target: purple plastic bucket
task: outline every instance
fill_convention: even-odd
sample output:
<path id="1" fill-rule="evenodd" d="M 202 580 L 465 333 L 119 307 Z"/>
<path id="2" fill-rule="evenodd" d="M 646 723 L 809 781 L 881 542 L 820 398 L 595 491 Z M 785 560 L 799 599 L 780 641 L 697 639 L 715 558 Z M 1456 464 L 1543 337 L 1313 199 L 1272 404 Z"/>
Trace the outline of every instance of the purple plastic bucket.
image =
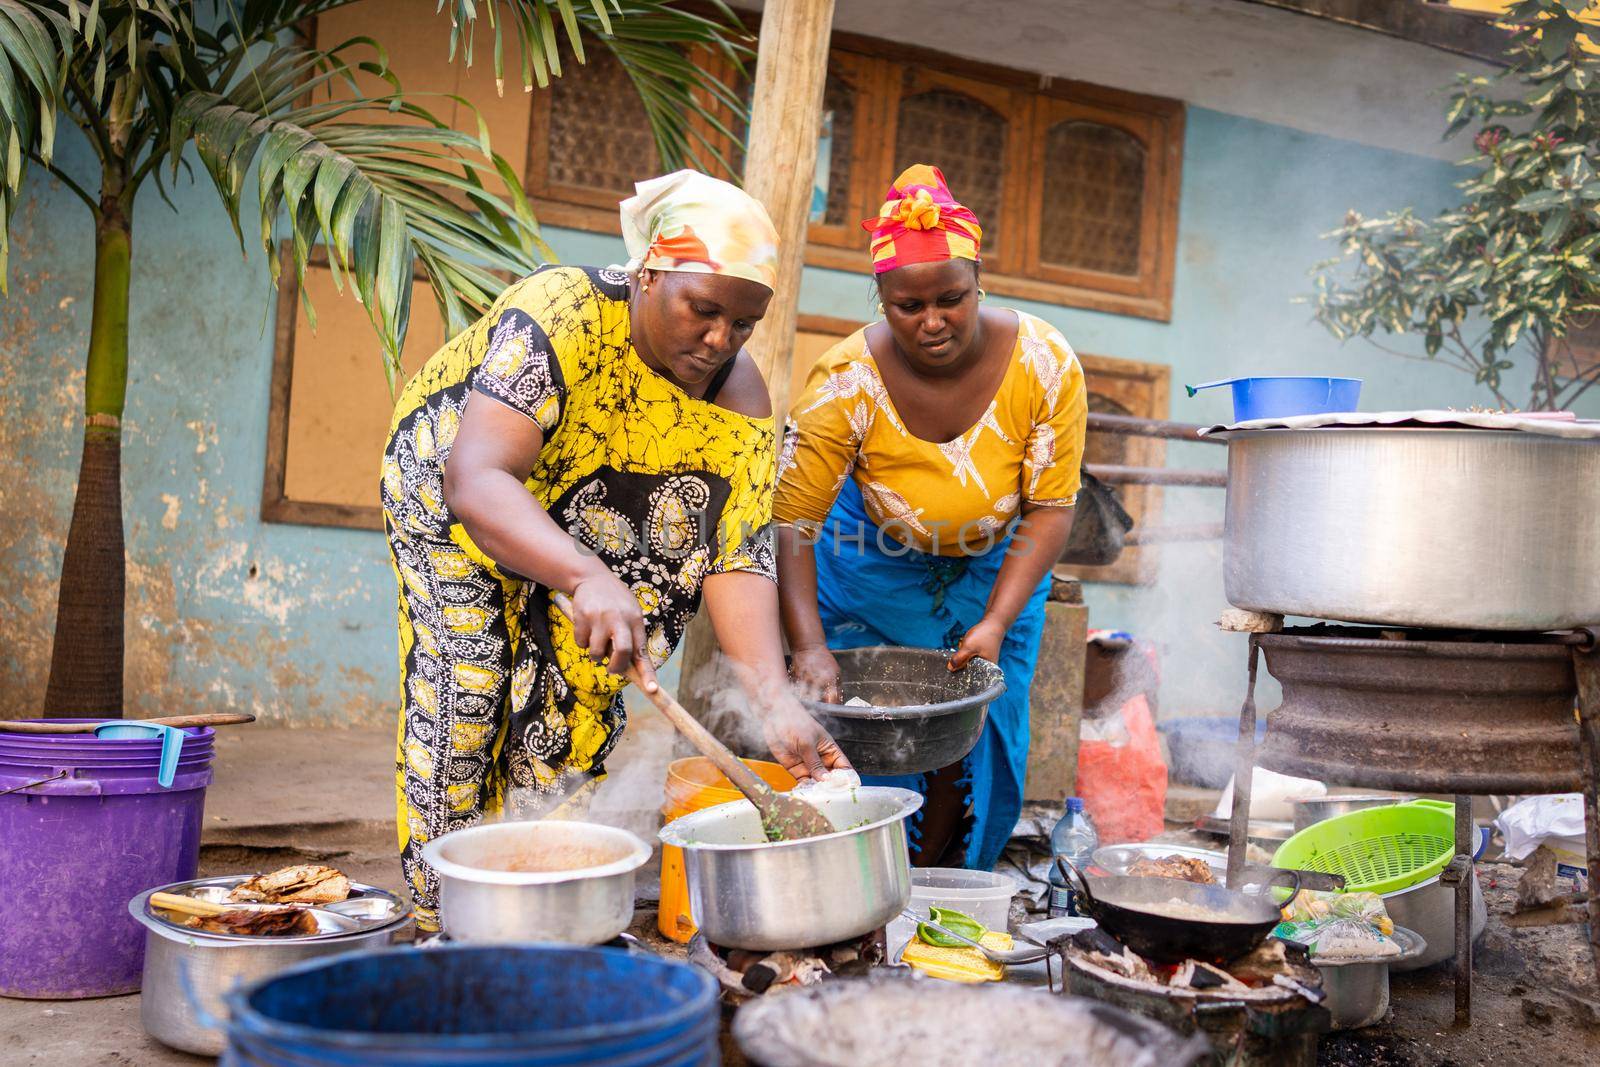
<path id="1" fill-rule="evenodd" d="M 58 999 L 104 996 L 136 991 L 141 983 L 145 930 L 127 914 L 127 900 L 150 888 L 196 877 L 205 791 L 211 781 L 212 729 L 188 729 L 171 789 L 157 784 L 161 747 L 160 738 L 99 739 L 87 734 L 60 735 L 0 733 L 0 925 L 0 996 Z"/>

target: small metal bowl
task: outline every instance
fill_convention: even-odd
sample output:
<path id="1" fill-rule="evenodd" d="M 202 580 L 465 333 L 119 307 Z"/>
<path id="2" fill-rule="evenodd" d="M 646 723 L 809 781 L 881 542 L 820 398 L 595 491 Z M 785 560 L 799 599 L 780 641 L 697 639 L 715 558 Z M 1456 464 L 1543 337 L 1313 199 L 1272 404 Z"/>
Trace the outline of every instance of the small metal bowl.
<path id="1" fill-rule="evenodd" d="M 1004 676 L 998 665 L 976 658 L 962 671 L 952 672 L 946 667 L 952 651 L 884 646 L 834 652 L 840 671 L 839 685 L 844 697 L 866 699 L 871 708 L 806 700 L 803 704 L 833 737 L 859 773 L 880 775 L 924 773 L 957 763 L 973 749 L 983 731 L 988 705 L 1005 693 Z"/>
<path id="2" fill-rule="evenodd" d="M 1356 1029 L 1376 1024 L 1383 1019 L 1389 1008 L 1389 974 L 1392 965 L 1405 962 L 1422 954 L 1428 948 L 1423 938 L 1415 932 L 1396 926 L 1390 937 L 1402 947 L 1398 955 L 1370 958 L 1366 957 L 1326 959 L 1314 956 L 1310 960 L 1320 971 L 1327 996 L 1324 1005 L 1331 1013 L 1333 1030 Z"/>

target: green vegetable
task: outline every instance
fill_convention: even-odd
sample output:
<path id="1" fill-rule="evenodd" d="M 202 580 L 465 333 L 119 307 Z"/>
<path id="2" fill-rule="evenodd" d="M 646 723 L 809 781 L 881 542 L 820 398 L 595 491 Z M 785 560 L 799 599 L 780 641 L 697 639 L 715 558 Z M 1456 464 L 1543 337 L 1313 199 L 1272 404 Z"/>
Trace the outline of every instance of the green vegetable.
<path id="1" fill-rule="evenodd" d="M 986 928 L 970 916 L 955 910 L 930 907 L 930 920 L 951 931 L 978 942 L 986 932 Z M 923 923 L 918 923 L 917 936 L 924 943 L 935 947 L 954 948 L 967 947 L 966 943 L 950 936 Z"/>

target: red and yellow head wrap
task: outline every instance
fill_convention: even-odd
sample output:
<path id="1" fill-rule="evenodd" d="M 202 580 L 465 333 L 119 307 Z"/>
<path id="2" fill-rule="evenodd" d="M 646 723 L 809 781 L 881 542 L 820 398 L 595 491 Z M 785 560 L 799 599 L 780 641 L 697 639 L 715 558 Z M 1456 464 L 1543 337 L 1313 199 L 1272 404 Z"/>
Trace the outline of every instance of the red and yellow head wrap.
<path id="1" fill-rule="evenodd" d="M 954 199 L 940 170 L 928 164 L 915 164 L 903 171 L 893 184 L 878 217 L 862 221 L 862 228 L 871 233 L 870 249 L 875 275 L 912 263 L 931 262 L 959 258 L 979 262 L 982 230 L 974 213 Z"/>

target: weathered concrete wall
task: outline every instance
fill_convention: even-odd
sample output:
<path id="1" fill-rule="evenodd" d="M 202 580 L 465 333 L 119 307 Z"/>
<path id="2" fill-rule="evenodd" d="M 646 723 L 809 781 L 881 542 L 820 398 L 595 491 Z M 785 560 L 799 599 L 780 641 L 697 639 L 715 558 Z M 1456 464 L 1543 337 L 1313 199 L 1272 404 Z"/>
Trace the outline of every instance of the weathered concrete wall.
<path id="1" fill-rule="evenodd" d="M 179 185 L 176 215 L 149 191 L 136 213 L 131 369 L 124 466 L 128 546 L 128 695 L 135 713 L 235 708 L 290 722 L 372 721 L 389 715 L 395 692 L 393 588 L 382 537 L 376 533 L 260 523 L 258 513 L 265 448 L 273 306 L 262 255 L 243 257 L 210 188 Z M 1306 290 L 1306 268 L 1330 250 L 1317 238 L 1353 206 L 1369 211 L 1410 203 L 1429 209 L 1446 201 L 1455 171 L 1443 163 L 1193 107 L 1188 118 L 1174 315 L 1165 324 L 1035 304 L 1019 305 L 1056 323 L 1082 351 L 1172 364 L 1174 385 L 1248 372 L 1351 373 L 1366 378 L 1363 406 L 1376 409 L 1481 401 L 1469 380 L 1446 369 L 1401 361 L 1363 345 L 1335 345 L 1290 298 Z M 14 228 L 11 297 L 0 303 L 0 451 L 7 475 L 0 482 L 0 716 L 37 713 L 48 667 L 57 573 L 76 474 L 84 350 L 89 322 L 91 231 L 81 204 L 36 172 Z M 1211 629 L 1222 601 L 1219 545 L 1170 546 L 1151 587 L 1090 586 L 1091 625 L 1123 627 L 1153 637 L 1164 650 L 1166 709 L 1194 711 L 1236 707 L 1242 680 L 1242 642 Z M 810 270 L 804 281 L 802 311 L 861 318 L 872 315 L 863 274 Z M 551 241 L 568 262 L 616 262 L 619 241 L 558 230 Z M 1220 491 L 1169 490 L 1165 520 L 1200 521 L 1220 516 Z M 1216 393 L 1188 402 L 1176 388 L 1172 416 L 1204 422 L 1227 416 L 1226 398 Z M 1221 448 L 1178 445 L 1168 451 L 1171 465 L 1219 464 Z M 86 163 L 80 143 L 64 137 L 65 165 L 79 171 Z"/>

